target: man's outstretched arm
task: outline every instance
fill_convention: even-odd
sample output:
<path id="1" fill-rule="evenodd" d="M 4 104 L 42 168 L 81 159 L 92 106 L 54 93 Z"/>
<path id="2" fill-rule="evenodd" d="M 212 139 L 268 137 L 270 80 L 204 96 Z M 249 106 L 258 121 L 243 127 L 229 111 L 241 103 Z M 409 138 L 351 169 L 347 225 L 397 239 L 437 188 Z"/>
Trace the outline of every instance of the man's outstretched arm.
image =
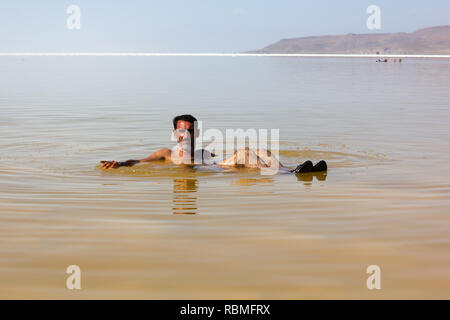
<path id="1" fill-rule="evenodd" d="M 137 160 L 128 160 L 123 162 L 111 161 L 100 161 L 101 165 L 102 163 L 102 168 L 106 169 L 113 168 L 118 168 L 124 166 L 130 167 L 135 165 L 136 164 L 145 162 L 149 162 L 159 160 L 170 160 L 171 156 L 171 150 L 166 148 L 164 148 L 155 152 L 148 157 L 143 159 Z"/>

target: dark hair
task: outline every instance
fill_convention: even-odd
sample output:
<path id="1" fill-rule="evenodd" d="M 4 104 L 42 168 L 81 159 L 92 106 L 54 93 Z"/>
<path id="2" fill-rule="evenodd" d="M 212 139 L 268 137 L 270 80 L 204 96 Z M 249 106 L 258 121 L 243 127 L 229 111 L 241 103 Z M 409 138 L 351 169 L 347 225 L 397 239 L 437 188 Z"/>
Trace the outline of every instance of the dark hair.
<path id="1" fill-rule="evenodd" d="M 192 123 L 196 128 L 197 124 L 197 119 L 191 115 L 187 114 L 183 115 L 180 115 L 173 118 L 173 125 L 175 130 L 177 128 L 177 124 L 179 120 L 181 120 Z"/>

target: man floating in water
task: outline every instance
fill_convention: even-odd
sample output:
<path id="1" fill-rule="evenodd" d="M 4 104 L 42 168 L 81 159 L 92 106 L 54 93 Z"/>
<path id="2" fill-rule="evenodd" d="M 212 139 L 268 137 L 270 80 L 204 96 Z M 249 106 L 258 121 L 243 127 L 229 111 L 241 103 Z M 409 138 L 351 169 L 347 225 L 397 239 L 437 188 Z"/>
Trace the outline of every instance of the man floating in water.
<path id="1" fill-rule="evenodd" d="M 128 160 L 123 162 L 111 161 L 100 161 L 104 169 L 124 167 L 130 167 L 136 164 L 150 162 L 160 160 L 170 161 L 177 164 L 193 164 L 199 162 L 196 160 L 201 159 L 200 163 L 211 163 L 211 161 L 216 155 L 204 149 L 195 150 L 195 141 L 198 136 L 197 123 L 197 119 L 191 115 L 181 115 L 173 118 L 174 134 L 177 141 L 177 146 L 172 150 L 165 148 L 158 150 L 146 158 L 138 160 Z M 327 165 L 325 161 L 321 160 L 315 165 L 309 160 L 297 166 L 295 169 L 291 169 L 281 164 L 275 156 L 269 151 L 265 149 L 258 149 L 242 148 L 235 151 L 233 155 L 216 164 L 222 167 L 237 167 L 258 168 L 265 169 L 269 168 L 296 173 L 318 172 L 327 170 Z"/>

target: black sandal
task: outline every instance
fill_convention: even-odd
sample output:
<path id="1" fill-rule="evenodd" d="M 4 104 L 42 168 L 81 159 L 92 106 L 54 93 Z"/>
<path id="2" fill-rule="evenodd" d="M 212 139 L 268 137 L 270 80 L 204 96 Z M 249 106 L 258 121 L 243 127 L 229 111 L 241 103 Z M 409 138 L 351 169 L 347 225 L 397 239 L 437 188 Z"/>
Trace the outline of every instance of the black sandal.
<path id="1" fill-rule="evenodd" d="M 300 173 L 307 173 L 312 171 L 313 167 L 313 164 L 309 159 L 302 164 L 299 165 L 294 169 L 290 171 L 293 172 L 297 174 Z"/>
<path id="2" fill-rule="evenodd" d="M 320 161 L 313 166 L 312 171 L 313 172 L 326 171 L 327 169 L 327 163 L 323 160 Z"/>

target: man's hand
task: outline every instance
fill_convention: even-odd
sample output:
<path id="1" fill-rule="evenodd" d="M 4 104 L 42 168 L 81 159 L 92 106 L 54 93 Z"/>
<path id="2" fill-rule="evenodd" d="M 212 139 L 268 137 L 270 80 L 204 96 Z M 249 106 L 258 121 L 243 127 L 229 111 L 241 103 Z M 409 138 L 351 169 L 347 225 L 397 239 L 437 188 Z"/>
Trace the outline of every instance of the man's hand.
<path id="1" fill-rule="evenodd" d="M 118 168 L 122 165 L 118 162 L 116 161 L 100 161 L 101 165 L 102 163 L 102 168 L 106 169 L 113 168 Z"/>
<path id="2" fill-rule="evenodd" d="M 140 160 L 128 160 L 123 162 L 111 161 L 100 161 L 101 164 L 102 162 L 102 168 L 106 169 L 113 168 L 126 167 L 130 167 L 140 162 Z"/>

